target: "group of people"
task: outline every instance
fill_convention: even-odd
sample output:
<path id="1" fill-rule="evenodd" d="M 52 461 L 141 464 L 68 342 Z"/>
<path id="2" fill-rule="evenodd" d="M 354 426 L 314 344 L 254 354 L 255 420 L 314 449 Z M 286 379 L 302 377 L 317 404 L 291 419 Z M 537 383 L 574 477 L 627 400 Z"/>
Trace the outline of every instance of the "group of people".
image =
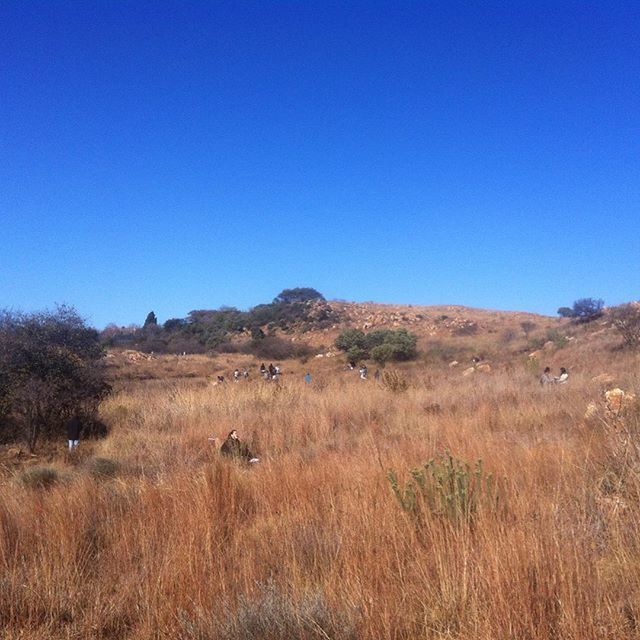
<path id="1" fill-rule="evenodd" d="M 267 368 L 263 362 L 260 367 L 260 372 L 263 379 L 268 380 L 278 380 L 281 374 L 280 367 L 271 363 Z"/>
<path id="2" fill-rule="evenodd" d="M 260 374 L 263 379 L 268 381 L 273 380 L 278 380 L 281 375 L 281 371 L 279 365 L 274 366 L 271 362 L 267 368 L 263 362 L 260 367 Z M 250 374 L 247 368 L 239 369 L 241 368 L 235 368 L 232 375 L 234 382 L 238 382 L 241 380 L 249 380 Z M 225 375 L 217 375 L 217 382 L 221 384 L 225 382 Z"/>
<path id="3" fill-rule="evenodd" d="M 361 364 L 358 368 L 354 361 L 350 361 L 348 367 L 349 370 L 353 370 L 358 369 L 360 379 L 364 380 L 368 380 L 368 368 L 365 364 Z M 380 370 L 377 368 L 374 374 L 374 378 L 377 382 L 381 376 Z"/>
<path id="4" fill-rule="evenodd" d="M 545 367 L 544 371 L 539 381 L 541 386 L 553 385 L 558 384 L 566 384 L 568 380 L 569 376 L 567 369 L 563 367 L 560 368 L 560 373 L 557 377 L 552 375 L 550 367 Z"/>

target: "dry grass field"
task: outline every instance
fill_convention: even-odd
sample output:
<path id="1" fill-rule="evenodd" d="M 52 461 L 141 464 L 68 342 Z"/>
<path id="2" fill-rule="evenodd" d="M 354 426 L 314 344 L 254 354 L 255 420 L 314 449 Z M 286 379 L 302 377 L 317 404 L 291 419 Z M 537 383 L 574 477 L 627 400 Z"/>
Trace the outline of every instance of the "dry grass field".
<path id="1" fill-rule="evenodd" d="M 632 406 L 616 414 L 607 411 L 602 392 L 611 387 L 640 390 L 639 356 L 614 349 L 614 337 L 600 335 L 589 341 L 586 336 L 546 355 L 545 360 L 494 354 L 491 371 L 464 376 L 461 369 L 439 361 L 413 363 L 396 369 L 409 388 L 400 391 L 344 370 L 337 358 L 285 363 L 281 383 L 265 383 L 254 374 L 248 382 L 212 384 L 209 376 L 232 366 L 233 359 L 167 357 L 141 363 L 148 375 L 132 375 L 121 362 L 116 393 L 103 405 L 102 416 L 112 429 L 105 440 L 83 441 L 77 455 L 68 458 L 63 445 L 46 451 L 34 464 L 5 465 L 0 485 L 0 625 L 5 639 L 103 639 L 268 640 L 303 639 L 362 640 L 440 638 L 474 640 L 640 638 L 640 451 L 640 412 Z M 262 460 L 251 467 L 222 458 L 210 437 L 222 438 L 234 427 Z M 546 362 L 556 370 L 563 363 L 571 370 L 569 385 L 541 388 L 536 378 Z M 470 466 L 448 468 L 448 454 Z M 391 469 L 398 477 L 397 496 L 387 475 Z M 309 386 L 301 378 L 308 368 L 314 376 Z M 433 458 L 436 466 L 410 473 Z M 476 460 L 482 460 L 482 471 L 475 475 Z"/>

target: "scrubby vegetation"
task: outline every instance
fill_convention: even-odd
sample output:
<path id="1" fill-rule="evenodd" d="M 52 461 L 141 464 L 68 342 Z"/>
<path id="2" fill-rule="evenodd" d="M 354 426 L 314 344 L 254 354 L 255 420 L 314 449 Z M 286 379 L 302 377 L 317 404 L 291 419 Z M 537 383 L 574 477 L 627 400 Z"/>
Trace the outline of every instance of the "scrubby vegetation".
<path id="1" fill-rule="evenodd" d="M 393 330 L 385 329 L 372 331 L 368 333 L 353 328 L 342 331 L 335 342 L 337 348 L 345 352 L 348 360 L 357 361 L 370 358 L 381 364 L 391 361 L 411 360 L 417 356 L 417 336 L 404 329 Z"/>
<path id="2" fill-rule="evenodd" d="M 469 324 L 453 315 L 422 334 L 421 357 L 381 368 L 381 375 L 364 380 L 326 348 L 303 366 L 297 359 L 282 360 L 279 380 L 265 381 L 257 372 L 261 360 L 239 350 L 215 356 L 152 355 L 115 350 L 107 355 L 115 390 L 100 406 L 98 418 L 110 427 L 108 438 L 84 440 L 71 456 L 62 437 L 34 456 L 14 445 L 0 447 L 0 620 L 5 637 L 27 640 L 81 638 L 234 640 L 283 638 L 353 640 L 436 638 L 471 640 L 636 638 L 640 607 L 640 581 L 634 568 L 640 563 L 640 413 L 636 350 L 622 347 L 613 309 L 594 324 L 533 317 L 536 324 L 525 336 L 522 315 L 492 323 L 482 316 L 474 333 L 457 337 L 456 330 Z M 261 461 L 251 466 L 223 458 L 217 448 L 232 427 Z M 567 384 L 541 387 L 537 379 L 544 366 L 571 371 Z M 344 344 L 372 350 L 381 346 L 352 331 L 343 336 Z M 250 378 L 218 384 L 217 374 L 229 374 L 236 366 L 249 368 Z M 271 336 L 268 328 L 250 338 L 266 346 L 286 335 Z"/>
<path id="3" fill-rule="evenodd" d="M 278 353 L 286 352 L 288 358 L 300 349 L 285 337 L 274 335 L 278 332 L 286 334 L 294 330 L 299 333 L 312 329 L 321 329 L 335 323 L 338 319 L 334 311 L 324 301 L 322 294 L 311 288 L 284 289 L 271 303 L 258 305 L 246 311 L 241 311 L 234 307 L 222 307 L 216 310 L 193 310 L 184 318 L 171 318 L 159 326 L 154 312 L 149 313 L 142 328 L 130 327 L 119 329 L 111 325 L 102 332 L 103 343 L 108 346 L 128 346 L 145 352 L 164 353 L 194 353 L 242 351 L 265 357 L 264 353 L 276 351 L 275 342 L 264 344 L 260 342 L 267 338 L 278 338 Z"/>
<path id="4" fill-rule="evenodd" d="M 640 435 L 640 413 L 632 407 L 609 418 L 592 377 L 606 369 L 623 389 L 636 389 L 635 354 L 629 349 L 611 360 L 609 351 L 572 346 L 569 385 L 544 390 L 523 360 L 470 379 L 443 363 L 398 364 L 398 379 L 410 383 L 401 394 L 392 385 L 363 380 L 323 358 L 310 386 L 303 383 L 301 365 L 287 363 L 280 384 L 258 380 L 213 387 L 203 379 L 130 383 L 104 402 L 100 416 L 113 427 L 108 439 L 80 444 L 85 461 L 66 461 L 64 448 L 50 466 L 12 472 L 0 466 L 0 562 L 1 566 L 0 619 L 6 636 L 28 640 L 73 638 L 166 639 L 326 638 L 370 640 L 445 637 L 469 640 L 635 638 L 634 620 L 640 613 L 639 545 L 640 495 L 637 448 L 627 446 Z M 223 437 L 233 426 L 262 460 L 251 469 L 221 458 L 209 436 Z M 585 421 L 585 407 L 589 401 L 601 403 L 597 420 Z M 388 469 L 398 472 L 389 483 Z"/>
<path id="5" fill-rule="evenodd" d="M 86 326 L 82 318 L 71 308 L 62 306 L 54 312 L 27 314 L 5 312 L 0 315 L 0 432 L 3 440 L 23 439 L 33 451 L 40 438 L 60 437 L 65 420 L 74 414 L 82 414 L 86 423 L 93 423 L 100 402 L 109 394 L 110 386 L 106 380 L 103 364 L 104 353 L 95 330 Z"/>
<path id="6" fill-rule="evenodd" d="M 561 317 L 568 318 L 572 318 L 580 322 L 589 322 L 601 317 L 605 302 L 601 299 L 587 298 L 582 298 L 575 301 L 572 307 L 560 307 L 557 312 Z"/>
<path id="7" fill-rule="evenodd" d="M 622 337 L 626 345 L 631 348 L 636 348 L 640 347 L 640 303 L 628 303 L 611 309 L 609 316 L 613 325 L 618 331 Z"/>

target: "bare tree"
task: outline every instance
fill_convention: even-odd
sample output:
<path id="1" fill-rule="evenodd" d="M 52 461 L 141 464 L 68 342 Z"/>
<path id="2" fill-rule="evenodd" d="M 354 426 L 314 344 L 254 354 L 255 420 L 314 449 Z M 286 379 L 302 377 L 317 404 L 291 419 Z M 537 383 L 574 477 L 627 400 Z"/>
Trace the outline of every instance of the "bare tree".
<path id="1" fill-rule="evenodd" d="M 610 310 L 609 316 L 613 325 L 623 337 L 625 344 L 632 348 L 636 348 L 640 346 L 640 303 L 627 303 L 614 308 Z"/>

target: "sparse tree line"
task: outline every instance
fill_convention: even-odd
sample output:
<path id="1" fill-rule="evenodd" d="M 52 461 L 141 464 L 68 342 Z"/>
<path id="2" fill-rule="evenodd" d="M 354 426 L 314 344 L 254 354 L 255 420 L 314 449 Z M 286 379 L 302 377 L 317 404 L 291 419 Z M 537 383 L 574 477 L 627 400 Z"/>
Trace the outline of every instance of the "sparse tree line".
<path id="1" fill-rule="evenodd" d="M 5 311 L 0 313 L 0 442 L 25 441 L 32 450 L 41 439 L 62 437 L 66 419 L 81 415 L 85 433 L 105 433 L 105 428 L 97 419 L 98 406 L 111 392 L 104 365 L 104 343 L 110 341 L 87 325 L 74 309 L 62 305 L 53 312 L 26 314 Z M 251 336 L 247 349 L 259 356 L 283 359 L 308 354 L 297 352 L 293 342 L 269 335 L 269 324 L 281 327 L 299 326 L 307 322 L 336 322 L 335 318 L 323 317 L 324 307 L 311 306 L 308 301 L 323 301 L 322 296 L 313 289 L 284 290 L 270 305 L 260 305 L 246 312 L 225 308 L 214 311 L 192 311 L 186 320 L 169 320 L 161 328 L 154 313 L 149 314 L 140 332 L 156 337 L 177 334 L 188 337 L 198 345 L 221 345 L 230 335 L 250 328 Z M 334 344 L 352 361 L 373 360 L 382 365 L 389 361 L 411 360 L 417 356 L 417 336 L 404 329 L 363 331 L 351 327 L 341 332 Z M 622 337 L 627 347 L 640 348 L 640 302 L 621 305 L 607 310 L 607 319 Z M 581 322 L 604 315 L 602 300 L 576 301 L 572 317 Z M 262 329 L 266 321 L 267 333 Z"/>
<path id="2" fill-rule="evenodd" d="M 339 319 L 322 294 L 310 287 L 284 289 L 271 303 L 258 305 L 246 311 L 224 306 L 214 310 L 193 310 L 184 318 L 171 318 L 161 325 L 153 311 L 148 314 L 142 327 L 133 326 L 121 328 L 111 324 L 102 332 L 101 339 L 106 346 L 129 346 L 146 352 L 167 353 L 246 352 L 260 357 L 280 359 L 307 355 L 305 346 L 293 343 L 285 338 L 276 336 L 275 332 L 304 332 L 311 329 L 322 329 L 336 323 Z"/>
<path id="3" fill-rule="evenodd" d="M 626 346 L 635 348 L 640 346 L 640 302 L 631 302 L 608 309 L 608 320 L 618 331 L 622 337 Z M 564 318 L 570 318 L 579 323 L 587 323 L 602 317 L 604 313 L 604 303 L 603 299 L 583 298 L 575 301 L 572 307 L 559 307 L 557 314 Z"/>

